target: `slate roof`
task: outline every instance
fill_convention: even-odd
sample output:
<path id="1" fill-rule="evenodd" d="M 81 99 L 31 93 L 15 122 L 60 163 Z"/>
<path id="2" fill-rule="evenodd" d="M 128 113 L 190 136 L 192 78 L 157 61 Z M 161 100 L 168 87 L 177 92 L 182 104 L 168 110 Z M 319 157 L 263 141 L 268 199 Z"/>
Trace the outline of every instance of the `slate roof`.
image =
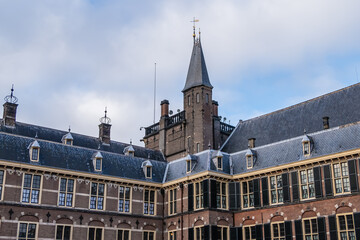
<path id="1" fill-rule="evenodd" d="M 34 138 L 36 134 L 40 140 L 45 140 L 57 143 L 61 143 L 64 136 L 70 132 L 57 130 L 40 126 L 33 125 L 17 122 L 15 128 L 2 125 L 0 127 L 0 132 L 4 132 L 27 137 Z M 111 141 L 110 145 L 105 144 L 101 144 L 99 138 L 88 136 L 83 135 L 75 133 L 70 133 L 73 138 L 73 145 L 76 146 L 92 149 L 98 149 L 102 151 L 110 152 L 119 154 L 123 154 L 124 149 L 131 145 L 115 141 Z M 135 157 L 155 160 L 162 161 L 166 161 L 160 151 L 157 151 L 138 146 L 132 146 L 135 151 Z"/>
<path id="2" fill-rule="evenodd" d="M 225 152 L 232 153 L 246 149 L 248 146 L 248 139 L 252 138 L 256 138 L 256 146 L 260 146 L 303 135 L 305 128 L 307 133 L 314 133 L 323 129 L 323 117 L 329 117 L 329 123 L 331 128 L 355 122 L 360 121 L 360 83 L 353 85 L 301 103 L 264 115 L 244 121 L 240 121 L 231 135 L 222 147 L 221 150 Z"/>
<path id="3" fill-rule="evenodd" d="M 214 88 L 213 87 L 210 82 L 207 70 L 203 53 L 200 40 L 197 40 L 194 44 L 189 67 L 186 81 L 184 89 L 182 90 L 183 92 L 191 88 L 198 86 L 206 86 L 212 88 Z"/>
<path id="4" fill-rule="evenodd" d="M 256 151 L 256 161 L 252 169 L 247 169 L 246 164 L 246 157 L 245 157 L 247 150 L 245 150 L 230 154 L 233 164 L 233 168 L 234 174 L 238 174 L 255 171 L 285 164 L 301 161 L 306 159 L 318 157 L 355 149 L 359 149 L 360 145 L 360 122 L 332 128 L 327 130 L 323 130 L 312 134 L 308 134 L 313 143 L 310 156 L 304 157 L 302 143 L 303 136 L 300 136 L 286 140 L 254 148 L 251 150 Z"/>
<path id="5" fill-rule="evenodd" d="M 102 176 L 111 176 L 125 179 L 129 179 L 161 183 L 164 175 L 167 163 L 163 161 L 151 160 L 135 157 L 126 156 L 121 154 L 75 146 L 71 146 L 64 144 L 37 139 L 37 141 L 40 147 L 39 162 L 34 162 L 30 161 L 29 151 L 28 147 L 35 139 L 27 137 L 5 133 L 1 132 L 0 135 L 0 159 L 12 162 L 25 163 L 35 165 L 87 173 L 98 174 Z M 153 167 L 151 180 L 146 178 L 141 164 L 146 161 L 150 161 Z M 99 151 L 102 157 L 102 171 L 98 172 L 94 170 L 93 162 L 93 158 Z"/>

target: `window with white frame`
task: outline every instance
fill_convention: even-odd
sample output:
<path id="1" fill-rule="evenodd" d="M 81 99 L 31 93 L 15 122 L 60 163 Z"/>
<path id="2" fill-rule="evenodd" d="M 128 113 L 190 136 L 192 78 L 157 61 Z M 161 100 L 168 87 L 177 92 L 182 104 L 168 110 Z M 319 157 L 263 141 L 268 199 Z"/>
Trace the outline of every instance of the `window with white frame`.
<path id="1" fill-rule="evenodd" d="M 308 169 L 304 170 L 301 170 L 300 173 L 301 194 L 301 199 L 310 199 L 315 197 L 315 191 L 314 178 L 313 169 Z"/>
<path id="2" fill-rule="evenodd" d="M 58 204 L 60 206 L 72 207 L 73 206 L 74 188 L 74 183 L 75 183 L 74 179 L 64 178 L 60 178 L 60 180 Z"/>
<path id="3" fill-rule="evenodd" d="M 282 175 L 278 175 L 274 176 L 271 176 L 270 179 L 270 188 L 271 202 L 272 204 L 281 203 L 283 202 L 283 190 Z"/>
<path id="4" fill-rule="evenodd" d="M 253 168 L 253 155 L 247 155 L 246 157 L 247 165 L 247 169 L 249 169 Z"/>
<path id="5" fill-rule="evenodd" d="M 150 190 L 146 189 L 144 192 L 144 206 L 143 204 L 144 208 L 143 213 L 146 215 L 155 215 L 155 192 L 154 190 Z"/>
<path id="6" fill-rule="evenodd" d="M 303 224 L 303 232 L 305 240 L 317 240 L 319 239 L 318 230 L 317 218 L 316 217 L 314 218 L 310 218 L 304 219 L 302 220 Z"/>
<path id="7" fill-rule="evenodd" d="M 256 230 L 255 225 L 248 225 L 243 227 L 243 236 L 244 240 L 256 240 Z"/>
<path id="8" fill-rule="evenodd" d="M 152 166 L 146 166 L 146 178 L 152 178 Z"/>
<path id="9" fill-rule="evenodd" d="M 218 226 L 217 229 L 217 239 L 220 240 L 228 240 L 228 238 L 229 232 L 228 234 L 229 229 L 228 227 L 222 226 Z"/>
<path id="10" fill-rule="evenodd" d="M 29 203 L 38 204 L 40 200 L 41 177 L 41 175 L 25 174 L 24 174 L 23 183 L 22 194 L 22 198 L 21 202 L 25 203 Z"/>
<path id="11" fill-rule="evenodd" d="M 4 170 L 0 170 L 0 200 L 3 200 L 3 196 L 4 180 L 5 174 Z"/>
<path id="12" fill-rule="evenodd" d="M 196 182 L 194 185 L 195 207 L 195 209 L 201 209 L 205 206 L 203 206 L 204 200 L 204 195 L 202 186 L 202 182 Z"/>
<path id="13" fill-rule="evenodd" d="M 335 193 L 337 194 L 348 193 L 352 190 L 350 190 L 349 174 L 348 163 L 346 162 L 342 162 L 340 163 L 335 163 L 331 166 L 333 166 L 334 182 Z"/>
<path id="14" fill-rule="evenodd" d="M 155 231 L 144 231 L 143 234 L 143 240 L 155 240 Z"/>
<path id="15" fill-rule="evenodd" d="M 88 230 L 88 240 L 103 240 L 104 229 L 101 227 L 89 227 Z"/>
<path id="16" fill-rule="evenodd" d="M 227 184 L 224 182 L 222 182 L 216 181 L 216 196 L 217 208 L 222 209 L 227 209 Z"/>
<path id="17" fill-rule="evenodd" d="M 125 186 L 119 186 L 119 193 L 118 210 L 120 212 L 130 212 L 131 193 L 131 187 Z"/>
<path id="18" fill-rule="evenodd" d="M 354 240 L 356 239 L 355 234 L 355 230 L 353 214 L 351 213 L 348 213 L 344 214 L 337 214 L 338 236 L 340 240 Z"/>
<path id="19" fill-rule="evenodd" d="M 248 181 L 242 182 L 242 198 L 243 208 L 250 208 L 254 207 L 254 194 L 253 181 L 252 180 Z"/>
<path id="20" fill-rule="evenodd" d="M 33 240 L 37 239 L 37 231 L 38 225 L 37 223 L 29 222 L 19 222 L 18 227 L 18 240 Z"/>
<path id="21" fill-rule="evenodd" d="M 130 237 L 130 230 L 124 229 L 118 229 L 117 234 L 117 240 L 128 240 L 132 239 Z"/>
<path id="22" fill-rule="evenodd" d="M 104 210 L 104 206 L 105 188 L 105 184 L 93 182 L 91 183 L 90 198 L 90 209 L 103 210 Z"/>
<path id="23" fill-rule="evenodd" d="M 72 239 L 72 226 L 70 225 L 57 225 L 56 228 L 56 240 L 68 240 Z"/>
<path id="24" fill-rule="evenodd" d="M 273 222 L 275 223 L 271 223 L 271 226 L 272 240 L 285 240 L 285 229 L 284 222 Z"/>
<path id="25" fill-rule="evenodd" d="M 186 172 L 189 173 L 191 172 L 191 160 L 186 160 Z"/>
<path id="26" fill-rule="evenodd" d="M 171 240 L 177 240 L 176 231 L 176 230 L 172 231 L 169 231 L 168 235 L 168 239 Z"/>
<path id="27" fill-rule="evenodd" d="M 307 142 L 303 142 L 303 152 L 304 156 L 306 156 L 310 155 L 310 141 L 305 141 Z"/>
<path id="28" fill-rule="evenodd" d="M 194 230 L 195 236 L 194 236 L 196 240 L 205 240 L 204 235 L 204 227 L 202 226 L 197 226 L 199 227 L 195 227 Z"/>
<path id="29" fill-rule="evenodd" d="M 223 157 L 222 156 L 218 156 L 217 159 L 217 168 L 220 170 L 224 169 L 223 168 Z"/>
<path id="30" fill-rule="evenodd" d="M 174 189 L 170 189 L 168 193 L 169 205 L 168 203 L 169 209 L 169 215 L 172 215 L 177 213 L 176 203 L 177 195 L 177 190 L 175 187 Z"/>

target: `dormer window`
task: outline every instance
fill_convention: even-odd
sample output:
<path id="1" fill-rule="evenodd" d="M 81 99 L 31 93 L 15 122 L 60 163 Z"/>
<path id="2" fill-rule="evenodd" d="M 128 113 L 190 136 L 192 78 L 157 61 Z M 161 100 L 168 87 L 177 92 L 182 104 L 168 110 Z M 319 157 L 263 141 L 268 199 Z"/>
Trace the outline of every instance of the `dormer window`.
<path id="1" fill-rule="evenodd" d="M 190 173 L 191 171 L 191 158 L 190 160 L 186 160 L 186 173 Z"/>
<path id="2" fill-rule="evenodd" d="M 303 150 L 303 155 L 305 156 L 309 156 L 311 151 L 311 139 L 306 135 L 305 135 L 302 140 Z"/>
<path id="3" fill-rule="evenodd" d="M 38 162 L 39 160 L 40 146 L 37 140 L 36 140 L 30 144 L 28 148 L 29 148 L 29 150 L 30 160 L 34 162 Z"/>
<path id="4" fill-rule="evenodd" d="M 191 155 L 189 154 L 185 157 L 186 167 L 186 173 L 191 173 L 192 169 L 194 168 L 196 164 L 197 158 L 195 155 Z"/>
<path id="5" fill-rule="evenodd" d="M 102 161 L 103 157 L 101 153 L 99 152 L 97 152 L 94 157 L 93 160 L 94 170 L 97 171 L 102 171 Z"/>
<path id="6" fill-rule="evenodd" d="M 247 169 L 249 169 L 253 168 L 254 164 L 256 160 L 256 152 L 250 149 L 248 149 L 245 155 L 246 157 L 246 163 Z"/>
<path id="7" fill-rule="evenodd" d="M 218 151 L 217 155 L 216 156 L 216 166 L 218 170 L 222 170 L 223 168 L 223 153 L 222 155 L 221 151 Z"/>
<path id="8" fill-rule="evenodd" d="M 151 179 L 152 177 L 152 166 L 153 166 L 149 160 L 146 161 L 142 163 L 142 169 L 143 167 L 144 174 L 146 178 Z"/>
<path id="9" fill-rule="evenodd" d="M 130 156 L 134 157 L 135 150 L 134 149 L 131 142 L 130 141 L 130 145 L 126 147 L 125 147 L 123 152 L 126 156 Z"/>
<path id="10" fill-rule="evenodd" d="M 73 145 L 73 138 L 70 132 L 70 130 L 67 134 L 62 137 L 62 140 L 63 144 L 69 145 Z"/>

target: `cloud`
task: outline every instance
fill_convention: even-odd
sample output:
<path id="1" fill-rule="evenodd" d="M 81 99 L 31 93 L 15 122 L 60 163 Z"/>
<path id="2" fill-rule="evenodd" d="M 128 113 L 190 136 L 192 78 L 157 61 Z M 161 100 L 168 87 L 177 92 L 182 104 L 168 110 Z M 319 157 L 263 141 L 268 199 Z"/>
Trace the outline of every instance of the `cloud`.
<path id="1" fill-rule="evenodd" d="M 200 21 L 202 43 L 211 82 L 214 86 L 214 95 L 220 104 L 220 114 L 227 117 L 234 125 L 240 118 L 245 119 L 259 113 L 265 113 L 355 82 L 353 77 L 355 66 L 360 70 L 360 47 L 359 14 L 360 2 L 355 0 L 327 0 L 311 1 L 259 0 L 161 1 L 151 2 L 147 1 L 83 0 L 67 1 L 61 0 L 49 2 L 37 1 L 0 1 L 0 95 L 7 95 L 11 84 L 15 82 L 15 92 L 19 99 L 19 121 L 63 129 L 71 125 L 75 132 L 97 136 L 98 119 L 107 105 L 112 122 L 112 139 L 128 142 L 131 137 L 137 144 L 143 133 L 138 130 L 142 126 L 151 125 L 153 120 L 153 97 L 154 63 L 157 62 L 157 108 L 156 119 L 159 119 L 159 104 L 162 99 L 168 99 L 172 110 L 182 109 L 182 89 L 185 82 L 192 46 L 192 27 L 190 21 L 195 15 Z"/>

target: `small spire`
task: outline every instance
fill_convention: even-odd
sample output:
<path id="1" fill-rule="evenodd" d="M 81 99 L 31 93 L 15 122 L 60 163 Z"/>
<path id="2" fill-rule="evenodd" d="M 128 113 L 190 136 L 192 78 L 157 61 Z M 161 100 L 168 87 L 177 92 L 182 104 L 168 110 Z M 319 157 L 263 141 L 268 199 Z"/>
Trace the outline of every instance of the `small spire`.
<path id="1" fill-rule="evenodd" d="M 70 133 L 71 132 L 71 128 L 69 124 L 68 132 Z"/>
<path id="2" fill-rule="evenodd" d="M 35 139 L 39 138 L 38 137 L 38 133 L 36 131 Z"/>
<path id="3" fill-rule="evenodd" d="M 9 103 L 13 103 L 13 104 L 17 103 L 18 100 L 17 97 L 15 97 L 13 93 L 14 91 L 14 84 L 12 84 L 11 92 L 12 93 L 4 98 L 5 102 Z"/>
<path id="4" fill-rule="evenodd" d="M 306 135 L 306 129 L 304 129 L 304 135 Z"/>
<path id="5" fill-rule="evenodd" d="M 200 21 L 194 17 L 192 21 L 191 21 L 193 24 L 193 35 L 194 45 L 196 41 L 195 42 L 196 38 L 196 34 L 195 31 L 196 27 L 195 23 Z"/>

